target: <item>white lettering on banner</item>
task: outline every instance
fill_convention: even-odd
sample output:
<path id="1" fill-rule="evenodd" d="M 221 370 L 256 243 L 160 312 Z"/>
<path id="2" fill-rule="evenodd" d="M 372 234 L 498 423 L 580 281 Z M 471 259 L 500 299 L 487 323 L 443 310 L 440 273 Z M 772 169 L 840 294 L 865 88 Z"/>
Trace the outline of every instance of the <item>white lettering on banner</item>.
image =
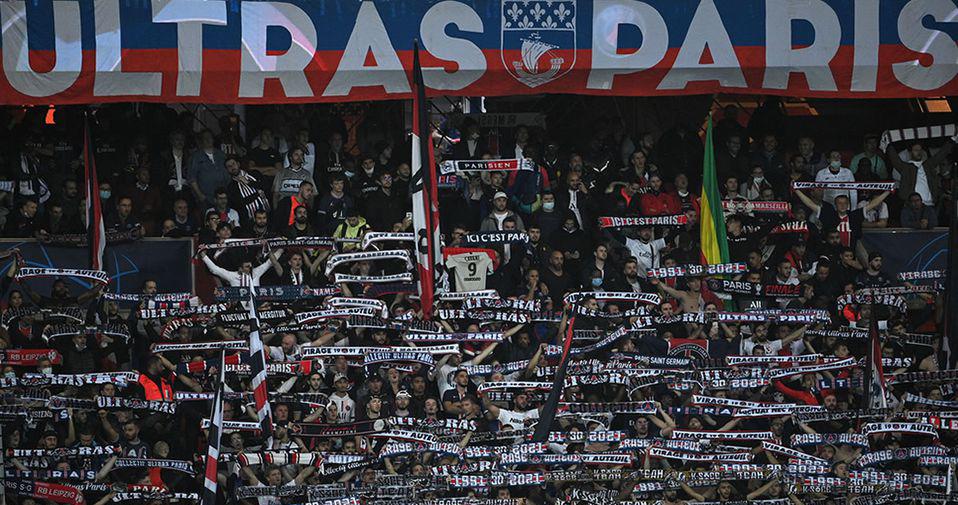
<path id="1" fill-rule="evenodd" d="M 897 26 L 902 45 L 913 51 L 931 55 L 934 61 L 926 67 L 916 60 L 892 64 L 894 76 L 903 84 L 916 90 L 930 90 L 938 88 L 946 84 L 954 78 L 958 72 L 958 46 L 949 34 L 925 27 L 924 20 L 929 15 L 936 22 L 955 22 L 955 4 L 950 0 L 913 0 L 904 6 L 899 14 Z"/>
<path id="2" fill-rule="evenodd" d="M 727 31 L 713 0 L 702 0 L 695 13 L 688 30 L 687 35 L 670 70 L 659 85 L 657 89 L 685 89 L 690 81 L 718 81 L 723 87 L 746 88 L 747 84 L 738 59 Z M 713 63 L 699 63 L 706 48 L 711 52 Z"/>
<path id="3" fill-rule="evenodd" d="M 199 96 L 201 91 L 203 63 L 203 51 L 197 49 L 203 47 L 203 24 L 227 26 L 226 2 L 221 0 L 151 0 L 154 23 L 175 23 L 177 27 L 177 50 L 178 66 L 176 94 L 180 96 Z"/>
<path id="4" fill-rule="evenodd" d="M 859 91 L 874 92 L 876 88 L 877 75 L 879 60 L 879 36 L 880 32 L 879 17 L 879 3 L 871 1 L 856 1 L 854 16 L 854 49 L 851 91 Z"/>
<path id="5" fill-rule="evenodd" d="M 620 74 L 629 74 L 651 68 L 661 61 L 668 49 L 668 28 L 666 22 L 657 10 L 648 4 L 634 0 L 597 0 L 594 4 L 592 34 L 592 68 L 588 76 L 587 89 L 612 89 L 614 77 Z M 627 54 L 618 54 L 619 25 L 632 25 L 638 27 L 642 35 L 642 46 L 634 52 Z"/>
<path id="6" fill-rule="evenodd" d="M 96 49 L 95 53 L 96 67 L 93 91 L 94 96 L 116 96 L 133 95 L 156 96 L 161 95 L 162 74 L 158 72 L 122 72 L 122 33 L 119 0 L 99 0 L 94 3 L 94 16 Z"/>
<path id="7" fill-rule="evenodd" d="M 472 8 L 458 1 L 446 0 L 438 3 L 430 8 L 423 16 L 420 28 L 420 35 L 424 49 L 433 56 L 442 60 L 455 62 L 458 67 L 456 71 L 448 72 L 442 67 L 422 67 L 423 79 L 427 87 L 438 90 L 460 90 L 472 84 L 482 77 L 487 68 L 487 62 L 481 48 L 471 41 L 452 37 L 445 33 L 446 26 L 453 25 L 460 31 L 481 34 L 484 29 L 481 18 Z"/>
<path id="8" fill-rule="evenodd" d="M 77 2 L 53 2 L 54 52 L 55 64 L 52 70 L 44 73 L 35 72 L 30 65 L 26 2 L 17 0 L 0 2 L 0 31 L 2 31 L 2 61 L 6 79 L 15 90 L 28 96 L 43 97 L 63 92 L 76 82 L 81 72 L 82 59 L 80 9 Z"/>
<path id="9" fill-rule="evenodd" d="M 829 5 L 820 0 L 806 0 L 802 2 L 795 2 L 788 0 L 767 0 L 766 5 L 766 45 L 765 74 L 763 87 L 771 89 L 787 89 L 791 73 L 800 73 L 804 75 L 810 91 L 837 91 L 837 86 L 828 64 L 837 52 L 841 42 L 841 27 L 836 13 Z M 802 48 L 793 48 L 792 37 L 792 23 L 798 19 L 810 23 L 814 30 L 814 39 L 810 45 Z"/>
<path id="10" fill-rule="evenodd" d="M 410 93 L 408 78 L 389 37 L 380 15 L 373 2 L 361 2 L 356 21 L 335 73 L 324 92 L 324 96 L 347 96 L 353 87 L 382 86 L 386 93 Z M 374 58 L 377 66 L 363 66 L 369 52 Z"/>
<path id="11" fill-rule="evenodd" d="M 317 43 L 317 34 L 311 18 L 301 8 L 289 3 L 265 2 L 241 2 L 242 21 L 241 66 L 239 97 L 262 97 L 264 93 L 265 81 L 271 78 L 279 79 L 287 97 L 308 97 L 314 95 L 304 72 L 305 68 L 313 58 Z M 291 37 L 290 47 L 283 55 L 271 55 L 267 53 L 267 31 L 270 26 L 282 27 L 287 30 Z"/>

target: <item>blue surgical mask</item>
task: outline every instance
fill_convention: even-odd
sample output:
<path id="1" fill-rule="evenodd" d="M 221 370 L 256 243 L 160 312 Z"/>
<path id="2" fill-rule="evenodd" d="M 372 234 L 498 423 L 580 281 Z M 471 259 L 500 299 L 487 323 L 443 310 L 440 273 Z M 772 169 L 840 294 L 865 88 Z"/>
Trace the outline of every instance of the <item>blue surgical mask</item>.
<path id="1" fill-rule="evenodd" d="M 103 199 L 109 199 L 111 196 L 111 191 L 105 190 L 100 190 L 100 198 Z"/>
<path id="2" fill-rule="evenodd" d="M 600 287 L 602 284 L 602 278 L 592 278 L 591 281 L 592 286 L 595 287 Z"/>
<path id="3" fill-rule="evenodd" d="M 837 169 L 841 168 L 841 161 L 831 161 L 830 163 L 830 167 L 833 169 Z"/>
<path id="4" fill-rule="evenodd" d="M 555 202 L 553 201 L 549 201 L 547 202 L 543 202 L 542 206 L 544 210 L 548 211 L 552 211 L 555 207 Z"/>

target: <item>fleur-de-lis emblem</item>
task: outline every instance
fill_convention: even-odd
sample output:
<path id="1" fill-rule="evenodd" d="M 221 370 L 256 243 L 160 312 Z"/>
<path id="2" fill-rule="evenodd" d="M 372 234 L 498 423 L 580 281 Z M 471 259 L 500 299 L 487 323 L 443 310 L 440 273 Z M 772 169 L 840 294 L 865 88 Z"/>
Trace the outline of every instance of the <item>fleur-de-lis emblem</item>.
<path id="1" fill-rule="evenodd" d="M 536 3 L 534 7 L 530 13 L 534 18 L 535 22 L 539 22 L 542 18 L 542 17 L 546 12 L 539 3 Z"/>
<path id="2" fill-rule="evenodd" d="M 566 17 L 572 12 L 563 4 L 561 2 L 553 12 L 557 17 L 560 22 L 565 21 Z"/>
<path id="3" fill-rule="evenodd" d="M 506 13 L 510 16 L 513 22 L 518 21 L 518 17 L 522 14 L 521 8 L 520 10 L 517 3 L 513 3 L 509 9 Z"/>
<path id="4" fill-rule="evenodd" d="M 523 16 L 523 18 L 521 22 L 517 25 L 521 28 L 531 28 L 534 24 L 529 20 L 528 16 Z"/>
<path id="5" fill-rule="evenodd" d="M 544 23 L 543 22 L 544 27 L 549 28 L 555 28 L 559 25 L 553 20 L 552 16 L 548 16 Z"/>

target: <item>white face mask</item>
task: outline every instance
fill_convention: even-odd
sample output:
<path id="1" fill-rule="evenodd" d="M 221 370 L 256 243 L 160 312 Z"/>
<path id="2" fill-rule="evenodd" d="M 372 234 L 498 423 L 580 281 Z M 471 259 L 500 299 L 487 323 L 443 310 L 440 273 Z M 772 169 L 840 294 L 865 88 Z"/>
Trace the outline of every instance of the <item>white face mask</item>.
<path id="1" fill-rule="evenodd" d="M 554 201 L 550 201 L 548 202 L 543 202 L 543 209 L 547 211 L 551 211 L 553 210 L 555 206 L 555 202 Z"/>
<path id="2" fill-rule="evenodd" d="M 839 161 L 835 160 L 837 161 L 832 161 L 830 162 L 830 166 L 831 168 L 836 170 L 840 168 L 841 168 L 841 161 Z"/>
<path id="3" fill-rule="evenodd" d="M 54 372 L 53 371 L 52 367 L 43 367 L 39 369 L 40 373 L 45 374 L 51 374 Z"/>

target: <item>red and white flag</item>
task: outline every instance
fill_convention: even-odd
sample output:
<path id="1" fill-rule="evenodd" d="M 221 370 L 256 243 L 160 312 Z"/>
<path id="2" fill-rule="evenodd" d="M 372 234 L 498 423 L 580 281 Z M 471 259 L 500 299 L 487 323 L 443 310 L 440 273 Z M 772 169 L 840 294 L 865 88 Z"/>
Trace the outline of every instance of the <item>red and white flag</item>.
<path id="1" fill-rule="evenodd" d="M 106 242 L 99 191 L 99 186 L 95 163 L 95 152 L 92 141 L 89 118 L 85 116 L 83 157 L 84 161 L 86 188 L 86 218 L 90 256 L 90 270 L 103 270 L 103 258 Z"/>
<path id="2" fill-rule="evenodd" d="M 419 56 L 419 44 L 414 42 L 413 87 L 413 112 L 410 192 L 412 196 L 413 222 L 415 233 L 419 283 L 419 294 L 424 319 L 431 318 L 438 274 L 441 264 L 437 183 L 433 149 L 428 118 L 428 107 Z"/>
<path id="3" fill-rule="evenodd" d="M 216 505 L 218 480 L 217 482 L 218 461 L 223 422 L 223 389 L 225 381 L 225 365 L 226 361 L 225 350 L 222 350 L 219 365 L 219 376 L 213 401 L 213 407 L 208 435 L 208 448 L 205 467 L 204 487 L 200 505 Z"/>

